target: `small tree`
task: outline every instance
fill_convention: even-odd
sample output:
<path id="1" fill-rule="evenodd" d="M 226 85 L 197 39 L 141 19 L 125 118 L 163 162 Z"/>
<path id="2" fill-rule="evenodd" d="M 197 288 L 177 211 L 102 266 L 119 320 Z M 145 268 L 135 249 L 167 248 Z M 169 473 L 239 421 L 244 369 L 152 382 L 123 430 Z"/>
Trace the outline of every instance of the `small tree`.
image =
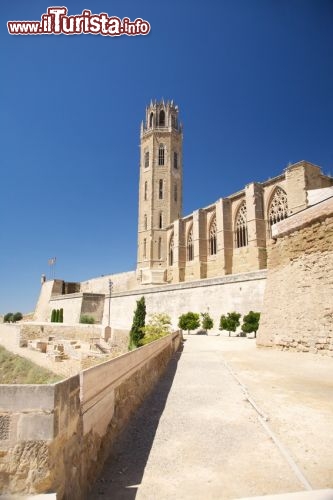
<path id="1" fill-rule="evenodd" d="M 143 328 L 145 325 L 146 307 L 145 302 L 145 298 L 141 296 L 141 299 L 137 301 L 137 306 L 134 314 L 132 326 L 130 332 L 129 346 L 129 350 L 133 349 L 139 346 L 141 340 L 144 336 Z"/>
<path id="2" fill-rule="evenodd" d="M 63 309 L 62 307 L 59 311 L 59 317 L 58 322 L 63 323 Z"/>
<path id="3" fill-rule="evenodd" d="M 55 322 L 59 322 L 59 309 L 56 310 L 55 318 Z"/>
<path id="4" fill-rule="evenodd" d="M 142 332 L 144 333 L 144 337 L 139 341 L 139 345 L 144 345 L 160 338 L 170 333 L 171 319 L 169 315 L 164 313 L 156 313 L 152 314 L 147 325 L 142 328 Z"/>
<path id="5" fill-rule="evenodd" d="M 259 312 L 250 311 L 248 314 L 243 317 L 243 323 L 241 327 L 242 331 L 245 333 L 250 333 L 254 332 L 254 338 L 256 338 L 257 331 L 259 327 L 260 316 Z"/>
<path id="6" fill-rule="evenodd" d="M 56 310 L 54 309 L 52 309 L 51 318 L 51 322 L 56 322 Z"/>
<path id="7" fill-rule="evenodd" d="M 14 317 L 13 313 L 9 312 L 10 313 L 5 314 L 4 318 L 4 322 L 12 322 L 13 320 L 13 315 Z"/>
<path id="8" fill-rule="evenodd" d="M 240 320 L 241 314 L 235 312 L 231 312 L 226 315 L 222 315 L 220 319 L 220 324 L 219 329 L 228 331 L 230 338 L 230 332 L 235 332 L 237 328 L 240 324 Z"/>
<path id="9" fill-rule="evenodd" d="M 15 312 L 17 313 L 13 314 L 13 318 L 12 321 L 14 322 L 19 321 L 23 319 L 23 316 L 21 312 Z"/>
<path id="10" fill-rule="evenodd" d="M 183 330 L 187 330 L 188 334 L 192 330 L 194 330 L 200 327 L 200 315 L 197 313 L 189 312 L 185 314 L 184 314 L 179 317 L 178 327 Z"/>
<path id="11" fill-rule="evenodd" d="M 212 329 L 214 324 L 213 320 L 209 314 L 208 312 L 204 313 L 201 313 L 202 320 L 201 323 L 202 327 L 205 332 L 208 330 Z"/>

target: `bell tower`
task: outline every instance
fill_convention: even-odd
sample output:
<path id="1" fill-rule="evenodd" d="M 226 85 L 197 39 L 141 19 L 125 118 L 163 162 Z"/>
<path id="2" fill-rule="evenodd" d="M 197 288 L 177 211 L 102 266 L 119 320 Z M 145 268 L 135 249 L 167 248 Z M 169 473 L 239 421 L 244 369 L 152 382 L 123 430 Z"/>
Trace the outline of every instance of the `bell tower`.
<path id="1" fill-rule="evenodd" d="M 167 232 L 168 225 L 182 216 L 182 127 L 179 123 L 178 116 L 178 107 L 171 101 L 166 103 L 162 102 L 152 102 L 146 109 L 145 120 L 141 123 L 140 146 L 139 214 L 138 223 L 138 243 L 137 276 L 139 281 L 143 284 L 156 284 L 165 282 L 168 249 Z"/>

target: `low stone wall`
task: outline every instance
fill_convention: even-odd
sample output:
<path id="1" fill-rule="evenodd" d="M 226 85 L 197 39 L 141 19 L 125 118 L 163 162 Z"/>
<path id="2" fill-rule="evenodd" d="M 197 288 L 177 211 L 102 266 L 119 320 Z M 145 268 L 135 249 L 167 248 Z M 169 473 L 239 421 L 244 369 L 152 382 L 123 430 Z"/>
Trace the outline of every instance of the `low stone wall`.
<path id="1" fill-rule="evenodd" d="M 99 325 L 90 325 L 86 324 L 76 325 L 67 325 L 63 323 L 22 323 L 18 326 L 20 327 L 19 340 L 20 346 L 26 346 L 28 341 L 31 340 L 53 336 L 57 339 L 80 340 L 88 343 L 91 338 L 101 337 L 104 331 L 104 329 Z"/>
<path id="2" fill-rule="evenodd" d="M 278 239 L 268 248 L 268 274 L 263 307 L 257 339 L 257 345 L 314 352 L 333 356 L 333 198 L 330 198 L 273 226 L 273 237 Z"/>
<path id="3" fill-rule="evenodd" d="M 53 385 L 0 385 L 0 493 L 10 493 L 29 494 L 56 491 L 58 500 L 82 500 L 99 473 L 115 439 L 162 374 L 174 352 L 178 349 L 181 341 L 181 334 L 177 332 L 134 351 L 84 371 L 80 374 Z"/>

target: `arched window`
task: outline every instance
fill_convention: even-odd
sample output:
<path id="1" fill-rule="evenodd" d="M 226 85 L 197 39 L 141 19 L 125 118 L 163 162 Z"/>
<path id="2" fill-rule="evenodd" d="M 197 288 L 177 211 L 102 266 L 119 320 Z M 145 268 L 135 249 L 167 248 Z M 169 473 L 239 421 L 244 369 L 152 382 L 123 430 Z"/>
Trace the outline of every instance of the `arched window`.
<path id="1" fill-rule="evenodd" d="M 148 183 L 149 182 L 145 181 L 144 186 L 144 200 L 147 201 L 148 191 Z"/>
<path id="2" fill-rule="evenodd" d="M 285 191 L 280 187 L 276 187 L 269 206 L 268 213 L 269 234 L 271 237 L 271 227 L 272 225 L 285 219 L 288 215 L 288 210 L 287 195 Z"/>
<path id="3" fill-rule="evenodd" d="M 150 114 L 149 125 L 149 127 L 152 128 L 153 126 L 153 119 L 154 115 L 152 111 Z"/>
<path id="4" fill-rule="evenodd" d="M 144 217 L 144 229 L 147 230 L 147 214 L 145 214 Z"/>
<path id="5" fill-rule="evenodd" d="M 162 229 L 163 227 L 163 212 L 160 212 L 159 215 L 159 229 Z"/>
<path id="6" fill-rule="evenodd" d="M 214 215 L 211 222 L 209 232 L 209 254 L 214 256 L 217 252 L 217 231 L 216 220 L 216 216 Z"/>
<path id="7" fill-rule="evenodd" d="M 161 178 L 159 181 L 159 199 L 163 199 L 163 181 Z"/>
<path id="8" fill-rule="evenodd" d="M 173 233 L 170 239 L 169 248 L 169 265 L 171 266 L 173 265 L 174 255 L 174 236 Z"/>
<path id="9" fill-rule="evenodd" d="M 149 166 L 149 151 L 145 151 L 144 158 L 144 164 L 145 168 L 148 168 Z"/>
<path id="10" fill-rule="evenodd" d="M 160 166 L 164 166 L 165 162 L 165 148 L 164 144 L 160 144 L 159 146 L 158 157 L 158 165 Z"/>
<path id="11" fill-rule="evenodd" d="M 164 110 L 161 110 L 159 114 L 159 125 L 160 127 L 164 127 L 165 125 L 165 114 Z"/>
<path id="12" fill-rule="evenodd" d="M 188 261 L 192 261 L 193 259 L 193 229 L 192 226 L 188 234 L 187 243 L 187 259 Z"/>
<path id="13" fill-rule="evenodd" d="M 162 239 L 163 238 L 159 237 L 158 242 L 158 257 L 159 261 L 161 259 L 162 245 Z"/>
<path id="14" fill-rule="evenodd" d="M 178 191 L 177 184 L 174 184 L 174 201 L 177 202 L 178 196 Z"/>
<path id="15" fill-rule="evenodd" d="M 143 245 L 143 258 L 146 259 L 147 257 L 147 242 L 146 238 L 144 238 Z"/>
<path id="16" fill-rule="evenodd" d="M 247 217 L 247 212 L 245 199 L 240 206 L 237 214 L 235 228 L 236 226 L 235 237 L 235 245 L 237 248 L 244 247 L 248 245 L 248 240 Z"/>
<path id="17" fill-rule="evenodd" d="M 177 120 L 175 115 L 173 113 L 171 116 L 171 123 L 173 128 L 177 129 Z"/>

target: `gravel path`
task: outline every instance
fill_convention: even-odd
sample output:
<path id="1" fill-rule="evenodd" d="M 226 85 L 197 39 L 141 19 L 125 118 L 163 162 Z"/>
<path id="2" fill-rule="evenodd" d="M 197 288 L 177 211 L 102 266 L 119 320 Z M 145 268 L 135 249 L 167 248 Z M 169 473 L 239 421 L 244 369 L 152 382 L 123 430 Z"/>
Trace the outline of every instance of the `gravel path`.
<path id="1" fill-rule="evenodd" d="M 90 500 L 103 499 L 127 500 L 208 499 L 233 499 L 252 496 L 305 490 L 307 486 L 306 470 L 298 454 L 291 453 L 288 447 L 295 435 L 295 421 L 288 421 L 294 414 L 287 411 L 282 434 L 274 418 L 276 408 L 281 402 L 281 394 L 270 403 L 270 387 L 272 380 L 267 373 L 279 373 L 280 356 L 294 354 L 255 349 L 254 341 L 246 339 L 231 339 L 209 336 L 190 336 L 186 339 L 183 352 L 172 360 L 166 373 L 150 397 L 140 409 L 130 426 L 118 442 L 90 496 Z M 259 414 L 248 400 L 240 382 L 251 380 L 250 399 L 256 402 L 256 387 L 260 388 L 258 409 L 263 411 L 269 418 L 268 422 L 261 423 Z M 266 376 L 262 384 L 260 359 L 266 367 Z M 226 365 L 226 359 L 238 378 L 237 380 Z M 328 369 L 333 367 L 332 359 L 326 361 Z M 329 434 L 331 423 L 327 419 L 326 427 Z M 332 487 L 324 481 L 319 487 Z M 298 400 L 298 418 L 302 414 Z M 271 358 L 268 362 L 265 353 Z M 278 385 L 279 376 L 274 383 Z M 288 432 L 292 435 L 291 441 Z"/>

